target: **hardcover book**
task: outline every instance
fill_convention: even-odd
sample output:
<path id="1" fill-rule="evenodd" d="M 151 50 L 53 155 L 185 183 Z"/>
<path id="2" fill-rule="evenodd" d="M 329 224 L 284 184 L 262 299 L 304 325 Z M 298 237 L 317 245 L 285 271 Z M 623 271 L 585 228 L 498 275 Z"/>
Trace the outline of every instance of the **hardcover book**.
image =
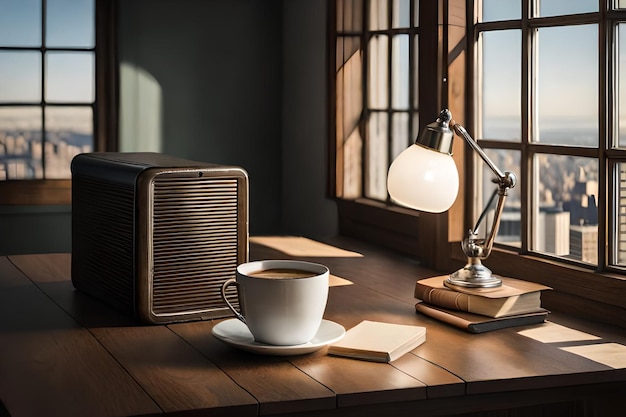
<path id="1" fill-rule="evenodd" d="M 497 318 L 489 317 L 466 312 L 447 309 L 422 302 L 419 302 L 415 305 L 416 311 L 423 314 L 454 326 L 472 333 L 481 333 L 506 328 L 534 324 L 543 323 L 550 312 L 545 309 L 539 309 L 530 313 L 506 316 Z"/>
<path id="2" fill-rule="evenodd" d="M 448 276 L 438 276 L 417 281 L 414 296 L 428 304 L 454 310 L 458 310 L 495 318 L 535 312 L 541 309 L 541 291 L 550 289 L 550 287 L 535 283 L 502 277 L 503 282 L 502 286 L 494 288 L 464 288 L 443 284 Z"/>
<path id="3" fill-rule="evenodd" d="M 426 334 L 426 328 L 421 326 L 407 325 L 370 321 L 365 320 L 347 331 L 345 336 L 339 341 L 329 346 L 328 351 L 329 355 L 341 356 L 379 362 L 391 362 L 425 342 Z"/>

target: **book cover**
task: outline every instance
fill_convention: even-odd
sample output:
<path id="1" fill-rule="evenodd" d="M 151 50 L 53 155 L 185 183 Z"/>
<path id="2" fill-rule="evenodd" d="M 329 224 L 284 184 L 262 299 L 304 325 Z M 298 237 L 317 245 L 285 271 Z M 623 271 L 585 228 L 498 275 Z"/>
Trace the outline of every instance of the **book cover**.
<path id="1" fill-rule="evenodd" d="M 347 331 L 345 336 L 339 341 L 329 346 L 327 354 L 379 362 L 391 362 L 425 342 L 426 334 L 426 328 L 421 326 L 406 325 L 372 321 L 365 320 Z"/>
<path id="2" fill-rule="evenodd" d="M 504 285 L 494 288 L 462 288 L 446 286 L 445 281 L 448 276 L 439 276 L 416 281 L 414 297 L 430 304 L 450 309 L 473 313 L 495 318 L 534 312 L 541 308 L 541 291 L 551 288 L 540 284 L 507 278 L 502 278 Z"/>
<path id="3" fill-rule="evenodd" d="M 506 328 L 534 324 L 543 323 L 549 314 L 549 310 L 543 309 L 530 313 L 508 316 L 497 318 L 488 317 L 462 311 L 451 310 L 436 306 L 430 305 L 424 302 L 419 302 L 415 305 L 416 311 L 423 314 L 454 326 L 472 333 L 481 333 Z"/>

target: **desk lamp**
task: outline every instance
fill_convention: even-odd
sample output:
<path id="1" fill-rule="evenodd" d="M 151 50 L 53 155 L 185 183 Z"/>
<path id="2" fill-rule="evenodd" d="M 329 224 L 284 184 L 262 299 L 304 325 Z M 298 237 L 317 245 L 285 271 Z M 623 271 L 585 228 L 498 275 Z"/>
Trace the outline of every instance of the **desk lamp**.
<path id="1" fill-rule="evenodd" d="M 468 237 L 463 240 L 462 248 L 467 258 L 467 265 L 453 273 L 444 281 L 444 285 L 474 288 L 489 288 L 501 286 L 502 281 L 480 262 L 489 256 L 496 236 L 508 191 L 515 186 L 516 176 L 510 172 L 502 172 L 488 157 L 484 151 L 462 126 L 454 122 L 449 110 L 443 109 L 436 121 L 426 126 L 413 145 L 406 149 L 394 160 L 389 169 L 387 183 L 388 191 L 393 202 L 399 205 L 419 210 L 436 213 L 447 211 L 456 199 L 459 185 L 458 171 L 452 157 L 453 138 L 455 133 L 464 139 L 489 167 L 497 177 L 493 180 L 497 187 L 473 229 L 469 230 Z M 486 238 L 478 238 L 478 228 L 496 196 L 498 200 L 490 231 Z"/>

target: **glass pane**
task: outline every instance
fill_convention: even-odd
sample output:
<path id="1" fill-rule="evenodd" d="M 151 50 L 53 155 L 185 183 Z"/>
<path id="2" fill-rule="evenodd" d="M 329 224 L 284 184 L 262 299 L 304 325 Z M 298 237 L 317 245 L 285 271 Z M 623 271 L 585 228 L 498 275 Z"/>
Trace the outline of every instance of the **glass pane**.
<path id="1" fill-rule="evenodd" d="M 368 103 L 369 107 L 379 109 L 384 109 L 388 107 L 388 41 L 388 37 L 384 35 L 376 35 L 370 41 L 368 47 L 369 54 L 368 77 Z"/>
<path id="2" fill-rule="evenodd" d="M 418 90 L 419 82 L 419 59 L 418 61 L 419 53 L 419 37 L 415 35 L 413 45 L 413 79 L 413 106 L 415 109 L 419 109 L 419 88 Z"/>
<path id="3" fill-rule="evenodd" d="M 46 73 L 47 77 L 46 92 L 46 101 L 65 102 L 81 102 L 90 103 L 94 101 L 95 94 L 94 79 L 95 73 L 94 71 L 95 59 L 94 53 L 88 52 L 64 53 L 51 52 L 46 55 Z"/>
<path id="4" fill-rule="evenodd" d="M 622 23 L 617 25 L 618 48 L 616 60 L 617 62 L 617 68 L 618 98 L 617 96 L 619 114 L 617 119 L 618 129 L 618 147 L 626 147 L 626 23 Z"/>
<path id="5" fill-rule="evenodd" d="M 0 102 L 4 102 L 37 103 L 41 102 L 41 54 L 37 52 L 16 52 L 0 51 Z"/>
<path id="6" fill-rule="evenodd" d="M 348 199 L 354 199 L 362 196 L 362 153 L 363 141 L 359 129 L 355 129 L 342 145 L 344 158 L 343 159 L 343 193 L 342 197 Z"/>
<path id="7" fill-rule="evenodd" d="M 617 8 L 626 8 L 626 0 L 620 0 L 617 2 L 618 4 Z"/>
<path id="8" fill-rule="evenodd" d="M 410 25 L 410 4 L 411 0 L 393 0 L 393 6 L 392 28 L 408 28 Z"/>
<path id="9" fill-rule="evenodd" d="M 541 28 L 537 31 L 539 52 L 536 78 L 537 80 L 537 114 L 538 142 L 549 144 L 586 146 L 598 147 L 598 29 L 596 25 L 579 25 L 581 26 Z"/>
<path id="10" fill-rule="evenodd" d="M 70 164 L 73 157 L 79 153 L 93 151 L 93 112 L 91 107 L 54 107 L 50 106 L 46 108 L 45 119 L 46 126 L 45 149 L 45 177 L 49 179 L 71 178 Z"/>
<path id="11" fill-rule="evenodd" d="M 73 47 L 92 48 L 95 44 L 95 7 L 94 0 L 47 0 L 46 13 L 46 47 Z"/>
<path id="12" fill-rule="evenodd" d="M 41 0 L 0 0 L 0 46 L 12 46 L 29 47 L 41 45 Z"/>
<path id="13" fill-rule="evenodd" d="M 479 21 L 483 22 L 509 20 L 521 19 L 521 0 L 482 0 L 481 4 Z"/>
<path id="14" fill-rule="evenodd" d="M 518 182 L 514 188 L 510 189 L 508 193 L 495 242 L 517 247 L 521 247 L 521 208 L 520 191 L 521 187 L 520 180 L 520 152 L 500 149 L 485 149 L 486 154 L 500 170 L 512 172 L 516 175 Z M 478 158 L 482 167 L 482 180 L 479 186 L 481 191 L 477 193 L 479 195 L 478 206 L 476 212 L 480 213 L 489 205 L 489 209 L 485 218 L 481 223 L 479 229 L 479 236 L 485 237 L 490 232 L 493 220 L 493 215 L 495 210 L 497 197 L 489 204 L 491 198 L 497 187 L 493 182 L 494 174 L 484 162 Z M 473 220 L 478 221 L 478 217 Z"/>
<path id="15" fill-rule="evenodd" d="M 480 77 L 482 94 L 479 105 L 481 115 L 479 137 L 485 139 L 494 139 L 512 141 L 520 141 L 521 134 L 521 33 L 518 29 L 501 31 L 483 32 L 480 39 L 482 47 L 482 73 Z"/>
<path id="16" fill-rule="evenodd" d="M 384 112 L 374 112 L 369 115 L 368 126 L 367 146 L 366 151 L 367 155 L 366 180 L 366 197 L 381 200 L 386 200 L 387 196 L 386 177 L 389 166 L 388 153 L 388 146 L 389 142 L 388 133 L 388 115 Z"/>
<path id="17" fill-rule="evenodd" d="M 538 16 L 552 16 L 583 13 L 594 12 L 598 11 L 598 0 L 570 0 L 566 1 L 560 0 L 538 0 L 539 5 Z"/>
<path id="18" fill-rule="evenodd" d="M 533 215 L 533 226 L 534 236 L 533 249 L 536 251 L 576 260 L 591 264 L 597 264 L 598 243 L 597 239 L 598 223 L 597 201 L 598 195 L 598 160 L 593 158 L 540 154 L 535 157 L 537 180 L 535 188 L 535 207 Z"/>
<path id="19" fill-rule="evenodd" d="M 626 163 L 616 163 L 617 179 L 616 188 L 618 189 L 612 193 L 617 199 L 616 204 L 616 211 L 615 215 L 616 219 L 611 223 L 617 226 L 613 229 L 617 231 L 612 238 L 614 243 L 610 246 L 614 248 L 610 262 L 614 265 L 626 266 Z"/>
<path id="20" fill-rule="evenodd" d="M 337 32 L 361 32 L 362 26 L 363 0 L 337 0 Z"/>
<path id="21" fill-rule="evenodd" d="M 409 117 L 408 113 L 403 112 L 401 113 L 394 113 L 392 117 L 392 161 L 413 142 L 409 133 Z"/>
<path id="22" fill-rule="evenodd" d="M 392 75 L 391 79 L 392 85 L 392 106 L 396 109 L 408 109 L 409 105 L 409 39 L 408 35 L 397 35 L 392 38 Z"/>
<path id="23" fill-rule="evenodd" d="M 43 179 L 41 138 L 42 120 L 41 109 L 37 107 L 0 107 L 0 180 L 27 179 Z"/>
<path id="24" fill-rule="evenodd" d="M 388 28 L 388 0 L 370 0 L 369 5 L 370 3 L 369 28 L 371 30 L 384 30 Z"/>

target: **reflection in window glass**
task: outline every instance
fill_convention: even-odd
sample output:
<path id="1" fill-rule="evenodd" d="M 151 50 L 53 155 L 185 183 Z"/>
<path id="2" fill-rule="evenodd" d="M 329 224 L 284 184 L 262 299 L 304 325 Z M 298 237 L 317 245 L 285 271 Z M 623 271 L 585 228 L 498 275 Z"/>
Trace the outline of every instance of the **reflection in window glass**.
<path id="1" fill-rule="evenodd" d="M 14 52 L 0 51 L 0 102 L 39 103 L 41 99 L 41 55 L 37 52 L 28 52 L 20 51 Z"/>
<path id="2" fill-rule="evenodd" d="M 369 30 L 384 30 L 388 28 L 388 0 L 370 0 L 369 3 L 370 4 L 369 11 Z"/>
<path id="3" fill-rule="evenodd" d="M 521 228 L 520 173 L 520 152 L 500 149 L 484 149 L 487 155 L 502 172 L 509 171 L 516 175 L 518 182 L 514 188 L 510 189 L 508 193 L 495 242 L 510 246 L 521 247 Z M 482 167 L 482 180 L 480 184 L 481 190 L 477 203 L 476 212 L 481 213 L 487 206 L 493 194 L 497 189 L 497 184 L 493 183 L 494 174 L 488 166 L 480 159 L 476 158 L 478 162 Z M 495 208 L 497 198 L 496 196 L 488 210 L 487 215 L 479 227 L 479 235 L 485 237 L 490 231 L 493 220 L 493 215 Z M 473 220 L 478 221 L 478 217 Z"/>
<path id="4" fill-rule="evenodd" d="M 534 233 L 533 250 L 540 252 L 568 258 L 591 264 L 598 264 L 598 212 L 597 208 L 598 190 L 598 159 L 558 155 L 538 154 L 534 161 L 538 174 L 535 189 L 535 207 L 533 215 L 533 229 Z"/>
<path id="5" fill-rule="evenodd" d="M 388 106 L 388 37 L 384 35 L 376 35 L 370 41 L 368 47 L 369 56 L 368 75 L 368 105 L 373 108 L 380 109 L 384 108 Z"/>
<path id="6" fill-rule="evenodd" d="M 482 56 L 482 73 L 480 77 L 482 94 L 480 102 L 481 125 L 482 131 L 478 136 L 483 139 L 494 139 L 512 141 L 520 141 L 521 131 L 521 32 L 517 30 L 506 30 L 502 31 L 481 32 Z"/>
<path id="7" fill-rule="evenodd" d="M 367 158 L 366 197 L 380 200 L 384 200 L 387 196 L 386 177 L 389 166 L 388 153 L 388 146 L 389 142 L 388 133 L 388 116 L 386 112 L 374 112 L 369 115 L 368 126 L 367 149 L 366 147 Z"/>
<path id="8" fill-rule="evenodd" d="M 46 93 L 46 100 L 57 102 L 90 102 L 94 100 L 95 91 L 94 80 L 94 73 L 95 57 L 93 53 L 89 52 L 75 52 L 63 53 L 51 52 L 46 54 L 46 70 L 47 74 Z"/>
<path id="9" fill-rule="evenodd" d="M 46 0 L 46 38 L 45 42 L 47 47 L 68 47 L 91 48 L 95 46 L 95 7 L 94 0 L 74 0 L 70 2 L 66 0 Z"/>
<path id="10" fill-rule="evenodd" d="M 480 9 L 480 16 L 479 20 L 482 22 L 521 19 L 521 0 L 482 0 Z"/>
<path id="11" fill-rule="evenodd" d="M 42 108 L 38 107 L 0 107 L 0 180 L 29 179 L 43 179 L 42 158 L 42 139 L 41 135 L 42 123 Z"/>
<path id="12" fill-rule="evenodd" d="M 26 47 L 41 46 L 41 0 L 0 0 L 0 46 Z"/>
<path id="13" fill-rule="evenodd" d="M 616 205 L 615 218 L 612 222 L 616 227 L 611 228 L 617 232 L 611 237 L 614 241 L 611 246 L 614 250 L 611 256 L 610 264 L 626 267 L 626 163 L 621 162 L 616 164 L 616 173 L 617 180 L 615 185 L 617 189 L 612 192 L 616 197 Z"/>
<path id="14" fill-rule="evenodd" d="M 409 104 L 409 39 L 408 35 L 398 35 L 393 37 L 392 42 L 392 75 L 391 79 L 392 85 L 392 107 L 396 109 L 408 110 Z"/>
<path id="15" fill-rule="evenodd" d="M 537 141 L 547 144 L 587 146 L 598 147 L 598 25 L 580 25 L 578 26 L 541 28 L 537 32 L 539 53 L 537 71 L 538 84 L 536 88 L 538 98 L 537 103 L 538 136 Z"/>
<path id="16" fill-rule="evenodd" d="M 50 179 L 57 178 L 67 178 L 71 177 L 70 166 L 72 158 L 79 153 L 93 151 L 93 113 L 91 107 L 58 107 L 48 106 L 45 113 L 46 133 L 44 149 L 45 155 L 45 177 Z"/>
<path id="17" fill-rule="evenodd" d="M 598 11 L 598 0 L 570 0 L 566 1 L 560 0 L 542 0 L 537 2 L 539 5 L 538 16 L 544 17 L 547 16 L 552 16 L 574 14 L 594 12 Z"/>

